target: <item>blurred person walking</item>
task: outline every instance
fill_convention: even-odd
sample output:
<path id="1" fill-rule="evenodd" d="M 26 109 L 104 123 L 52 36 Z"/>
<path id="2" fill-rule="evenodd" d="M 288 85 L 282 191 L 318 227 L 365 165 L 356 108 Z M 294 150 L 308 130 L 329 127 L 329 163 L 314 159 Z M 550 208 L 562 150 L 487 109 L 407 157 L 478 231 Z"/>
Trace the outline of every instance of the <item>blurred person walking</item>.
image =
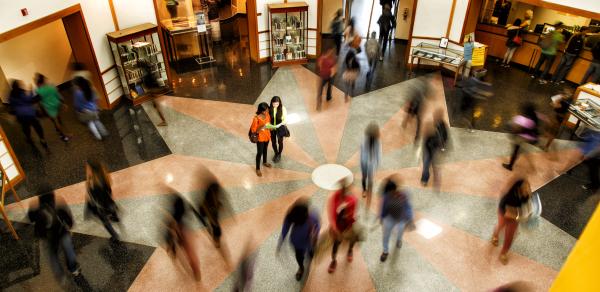
<path id="1" fill-rule="evenodd" d="M 441 110 L 437 110 L 434 115 L 433 128 L 428 130 L 428 131 L 424 138 L 423 145 L 423 166 L 421 179 L 421 183 L 424 187 L 427 185 L 430 177 L 430 169 L 433 169 L 434 179 L 434 186 L 440 187 L 440 175 L 436 168 L 436 161 L 437 153 L 445 148 L 448 138 L 448 127 L 446 123 L 443 119 L 443 114 Z"/>
<path id="2" fill-rule="evenodd" d="M 406 115 L 402 123 L 402 128 L 406 128 L 409 119 L 414 119 L 416 122 L 415 138 L 415 142 L 418 140 L 421 128 L 421 120 L 422 110 L 424 106 L 425 99 L 429 93 L 429 81 L 424 78 L 417 78 L 412 86 L 409 87 L 408 92 L 408 96 L 405 108 Z"/>
<path id="3" fill-rule="evenodd" d="M 413 212 L 408 196 L 404 190 L 400 189 L 400 182 L 390 177 L 383 182 L 384 186 L 382 195 L 383 199 L 380 211 L 380 218 L 383 229 L 383 251 L 380 257 L 380 262 L 385 262 L 389 254 L 389 244 L 391 233 L 394 228 L 397 228 L 396 248 L 401 248 L 403 234 L 407 225 L 414 225 L 413 220 L 414 219 Z"/>
<path id="4" fill-rule="evenodd" d="M 539 59 L 531 76 L 531 78 L 535 78 L 540 77 L 539 84 L 545 84 L 548 82 L 545 80 L 552 66 L 557 53 L 557 49 L 560 44 L 564 42 L 564 37 L 562 33 L 562 22 L 557 22 L 559 23 L 555 24 L 556 30 L 553 31 L 542 37 L 541 35 L 539 45 L 541 49 L 541 54 Z M 542 74 L 540 75 L 541 66 L 545 63 L 545 68 Z"/>
<path id="5" fill-rule="evenodd" d="M 356 242 L 360 240 L 360 234 L 357 228 L 355 228 L 356 217 L 357 199 L 350 191 L 350 184 L 349 179 L 345 178 L 340 181 L 340 189 L 333 194 L 330 199 L 328 205 L 328 213 L 330 226 L 329 231 L 333 240 L 332 255 L 332 260 L 328 269 L 328 273 L 332 273 L 336 270 L 337 264 L 336 258 L 338 249 L 340 245 L 343 241 L 348 241 L 349 245 L 347 255 L 347 261 L 352 263 L 353 257 L 353 248 Z"/>
<path id="6" fill-rule="evenodd" d="M 518 155 L 523 143 L 535 144 L 538 142 L 539 130 L 538 131 L 539 121 L 535 106 L 534 104 L 528 102 L 521 105 L 521 114 L 513 117 L 511 125 L 513 136 L 513 151 L 509 163 L 502 164 L 503 167 L 511 171 L 518 157 Z"/>
<path id="7" fill-rule="evenodd" d="M 48 83 L 46 77 L 40 73 L 36 73 L 34 78 L 37 87 L 36 92 L 40 98 L 40 103 L 44 111 L 45 115 L 49 117 L 61 139 L 67 143 L 70 139 L 70 135 L 65 133 L 61 117 L 61 109 L 65 107 L 64 100 L 56 87 Z"/>
<path id="8" fill-rule="evenodd" d="M 21 128 L 25 136 L 27 143 L 33 145 L 33 141 L 31 135 L 31 128 L 33 127 L 40 140 L 40 144 L 47 150 L 48 146 L 44 136 L 44 131 L 38 119 L 37 114 L 36 103 L 38 102 L 37 98 L 25 89 L 21 80 L 13 80 L 9 97 L 10 112 L 15 115 L 18 122 L 21 126 Z"/>
<path id="9" fill-rule="evenodd" d="M 97 140 L 102 140 L 103 138 L 108 136 L 108 132 L 99 117 L 99 110 L 97 104 L 97 95 L 93 90 L 89 81 L 82 77 L 79 76 L 74 79 L 75 88 L 74 86 L 74 106 L 78 116 L 79 120 L 87 125 L 91 132 Z"/>
<path id="10" fill-rule="evenodd" d="M 301 280 L 304 274 L 305 268 L 304 264 L 306 255 L 307 255 L 311 258 L 313 257 L 320 229 L 319 217 L 317 213 L 311 210 L 308 205 L 308 201 L 304 198 L 300 198 L 290 208 L 287 213 L 284 220 L 280 238 L 278 243 L 277 250 L 279 252 L 288 233 L 290 234 L 290 240 L 295 252 L 295 257 L 299 267 L 295 277 L 297 281 Z"/>
<path id="11" fill-rule="evenodd" d="M 172 258 L 176 258 L 178 248 L 182 248 L 185 254 L 187 262 L 191 269 L 194 277 L 198 282 L 201 277 L 200 266 L 198 256 L 193 246 L 193 242 L 192 237 L 193 231 L 188 228 L 185 223 L 184 218 L 187 212 L 186 203 L 180 194 L 175 194 L 171 203 L 171 208 L 165 222 L 167 228 L 165 236 L 166 245 L 166 249 L 168 253 Z"/>
<path id="12" fill-rule="evenodd" d="M 197 204 L 198 208 L 196 214 L 201 223 L 208 228 L 208 232 L 212 238 L 214 244 L 217 248 L 221 247 L 222 228 L 219 221 L 223 214 L 229 210 L 229 204 L 225 192 L 221 186 L 216 180 L 209 181 L 209 183 L 205 191 L 203 201 Z"/>
<path id="13" fill-rule="evenodd" d="M 338 9 L 335 14 L 334 18 L 331 23 L 330 26 L 332 36 L 333 35 L 335 46 L 336 51 L 336 55 L 340 54 L 341 45 L 344 32 L 343 21 L 343 11 L 342 9 Z"/>
<path id="14" fill-rule="evenodd" d="M 588 169 L 589 183 L 582 185 L 582 188 L 586 190 L 590 190 L 594 192 L 600 189 L 600 177 L 599 179 L 600 171 L 600 132 L 593 131 L 588 129 L 582 136 L 584 143 L 579 145 L 579 150 L 582 156 L 582 162 Z"/>
<path id="15" fill-rule="evenodd" d="M 262 164 L 269 169 L 272 165 L 267 162 L 267 155 L 268 145 L 271 138 L 271 135 L 269 127 L 270 121 L 269 108 L 269 104 L 263 102 L 258 105 L 256 114 L 253 119 L 250 129 L 250 137 L 252 142 L 256 143 L 257 147 L 256 162 L 256 172 L 257 176 L 262 177 L 262 173 L 260 167 L 262 157 Z"/>
<path id="16" fill-rule="evenodd" d="M 565 83 L 564 79 L 568 74 L 573 66 L 578 56 L 583 49 L 584 45 L 584 37 L 588 30 L 586 27 L 582 27 L 579 32 L 570 37 L 565 46 L 564 53 L 561 58 L 560 62 L 555 71 L 552 77 L 551 82 L 556 83 Z"/>
<path id="17" fill-rule="evenodd" d="M 344 59 L 344 71 L 342 77 L 344 81 L 346 87 L 345 96 L 345 102 L 349 102 L 350 98 L 354 96 L 355 83 L 360 73 L 360 65 L 357 59 L 357 53 L 356 46 L 360 47 L 360 43 L 357 44 L 353 42 L 348 50 Z"/>
<path id="18" fill-rule="evenodd" d="M 365 47 L 368 61 L 369 65 L 369 70 L 367 74 L 367 84 L 370 85 L 373 79 L 373 75 L 375 71 L 377 63 L 378 58 L 380 55 L 380 46 L 378 41 L 376 38 L 376 33 L 377 32 L 373 31 L 370 37 L 367 41 Z"/>
<path id="19" fill-rule="evenodd" d="M 549 123 L 551 129 L 546 133 L 548 137 L 547 143 L 545 145 L 543 150 L 548 151 L 553 141 L 557 136 L 560 133 L 560 129 L 568 112 L 570 105 L 570 100 L 572 100 L 573 94 L 572 90 L 565 88 L 562 93 L 552 96 L 550 103 L 554 111 L 554 120 Z"/>
<path id="20" fill-rule="evenodd" d="M 45 240 L 47 244 L 49 260 L 52 270 L 56 278 L 62 281 L 64 278 L 64 272 L 59 261 L 59 251 L 62 250 L 66 259 L 68 271 L 75 277 L 79 276 L 81 272 L 81 268 L 77 262 L 76 255 L 73 245 L 70 231 L 73 226 L 74 221 L 69 207 L 59 197 L 58 201 L 53 191 L 47 191 L 43 190 L 37 200 L 29 210 L 27 214 L 30 221 L 34 223 L 35 236 Z"/>
<path id="21" fill-rule="evenodd" d="M 376 123 L 370 123 L 365 132 L 365 137 L 360 150 L 360 160 L 362 179 L 363 198 L 367 197 L 366 206 L 367 215 L 370 205 L 374 183 L 374 175 L 381 162 L 381 155 L 380 130 Z"/>
<path id="22" fill-rule="evenodd" d="M 344 30 L 344 40 L 345 44 L 350 46 L 355 40 L 356 38 L 361 36 L 358 36 L 355 28 L 355 20 L 356 19 L 353 18 L 349 19 L 346 27 Z"/>
<path id="23" fill-rule="evenodd" d="M 470 132 L 474 132 L 476 122 L 480 115 L 475 111 L 479 103 L 486 100 L 493 95 L 492 86 L 490 83 L 484 82 L 475 77 L 470 77 L 462 83 L 462 99 L 459 107 L 462 117 L 467 121 L 468 127 Z"/>
<path id="24" fill-rule="evenodd" d="M 273 162 L 277 163 L 281 160 L 281 156 L 283 149 L 283 144 L 284 138 L 290 136 L 289 130 L 286 125 L 287 121 L 287 110 L 283 105 L 280 96 L 273 96 L 270 102 L 270 125 L 272 126 L 271 131 L 271 141 L 274 152 Z"/>
<path id="25" fill-rule="evenodd" d="M 389 41 L 390 31 L 395 27 L 396 23 L 395 19 L 391 11 L 391 5 L 385 4 L 383 7 L 382 13 L 377 22 L 380 28 L 379 41 L 381 48 L 381 54 L 379 58 L 380 61 L 383 61 L 388 44 Z"/>
<path id="26" fill-rule="evenodd" d="M 498 222 L 494 229 L 491 243 L 495 246 L 499 246 L 499 234 L 503 229 L 505 230 L 504 241 L 500 254 L 499 259 L 503 264 L 508 264 L 508 256 L 507 254 L 512 244 L 516 232 L 518 228 L 518 223 L 519 217 L 524 216 L 522 206 L 527 203 L 528 203 L 531 197 L 531 189 L 529 183 L 526 179 L 519 179 L 514 181 L 509 189 L 502 197 L 499 203 L 498 210 Z"/>
<path id="27" fill-rule="evenodd" d="M 600 83 L 600 42 L 597 42 L 592 48 L 591 50 L 593 59 L 589 66 L 580 83 L 582 85 L 586 83 L 590 77 L 592 77 L 591 82 L 596 84 Z"/>
<path id="28" fill-rule="evenodd" d="M 111 180 L 110 175 L 103 164 L 95 160 L 88 160 L 86 164 L 86 184 L 87 194 L 85 211 L 86 215 L 91 214 L 98 218 L 111 236 L 111 241 L 114 242 L 118 241 L 120 237 L 112 225 L 112 222 L 121 222 L 118 213 L 118 207 L 112 196 Z"/>
<path id="29" fill-rule="evenodd" d="M 317 63 L 319 70 L 319 75 L 321 79 L 320 85 L 318 89 L 317 100 L 317 111 L 321 111 L 322 101 L 323 88 L 326 84 L 327 86 L 326 100 L 329 101 L 332 99 L 332 83 L 335 76 L 337 72 L 337 58 L 334 53 L 334 49 L 330 48 L 318 59 Z"/>

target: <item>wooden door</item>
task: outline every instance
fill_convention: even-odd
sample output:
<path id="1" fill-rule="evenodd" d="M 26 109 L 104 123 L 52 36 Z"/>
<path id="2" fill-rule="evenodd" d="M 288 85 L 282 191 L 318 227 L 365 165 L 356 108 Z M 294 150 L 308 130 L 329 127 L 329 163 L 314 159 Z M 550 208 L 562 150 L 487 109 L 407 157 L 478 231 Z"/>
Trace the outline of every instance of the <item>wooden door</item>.
<path id="1" fill-rule="evenodd" d="M 69 40 L 75 61 L 84 64 L 87 70 L 91 71 L 92 83 L 95 88 L 98 95 L 98 103 L 101 108 L 108 109 L 109 105 L 107 94 L 106 94 L 100 71 L 91 42 L 83 16 L 80 10 L 74 13 L 64 17 L 62 19 L 67 36 Z"/>

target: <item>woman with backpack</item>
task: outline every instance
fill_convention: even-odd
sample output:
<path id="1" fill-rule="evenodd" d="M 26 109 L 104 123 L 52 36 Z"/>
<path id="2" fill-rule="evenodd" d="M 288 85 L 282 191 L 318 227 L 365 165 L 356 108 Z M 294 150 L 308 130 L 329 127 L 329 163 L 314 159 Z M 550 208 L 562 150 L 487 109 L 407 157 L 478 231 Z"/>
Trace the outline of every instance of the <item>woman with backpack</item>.
<path id="1" fill-rule="evenodd" d="M 313 256 L 315 247 L 319 233 L 320 227 L 318 214 L 310 210 L 306 199 L 301 198 L 294 203 L 288 211 L 285 217 L 280 238 L 278 244 L 277 250 L 279 251 L 288 233 L 290 234 L 290 240 L 295 252 L 295 257 L 299 267 L 295 276 L 297 281 L 300 281 L 304 273 L 304 262 L 306 255 Z"/>
<path id="2" fill-rule="evenodd" d="M 508 256 L 507 254 L 512 244 L 513 239 L 518 227 L 518 221 L 523 214 L 522 206 L 528 203 L 531 198 L 531 189 L 529 183 L 526 179 L 517 179 L 511 186 L 507 193 L 504 194 L 501 199 L 498 206 L 498 222 L 494 229 L 491 241 L 492 245 L 497 246 L 499 245 L 499 233 L 505 228 L 504 244 L 500 253 L 499 260 L 504 264 L 508 264 Z"/>
<path id="3" fill-rule="evenodd" d="M 94 160 L 88 160 L 86 166 L 86 187 L 87 191 L 86 208 L 87 214 L 92 214 L 100 220 L 111 236 L 111 241 L 119 241 L 119 236 L 110 222 L 120 222 L 118 214 L 118 208 L 112 197 L 111 181 L 110 176 L 106 170 L 105 166 L 99 162 Z"/>
<path id="4" fill-rule="evenodd" d="M 342 78 L 346 84 L 345 99 L 346 102 L 349 102 L 349 97 L 354 95 L 355 84 L 358 77 L 360 73 L 360 64 L 358 63 L 357 56 L 356 45 L 353 41 L 348 51 L 344 60 L 345 70 L 342 76 Z M 360 43 L 358 43 L 358 47 L 360 47 Z"/>
<path id="5" fill-rule="evenodd" d="M 271 138 L 270 127 L 270 123 L 269 106 L 266 102 L 261 102 L 258 106 L 256 114 L 253 119 L 250 129 L 249 135 L 251 141 L 257 145 L 256 164 L 256 172 L 257 176 L 262 177 L 262 173 L 260 168 L 261 162 L 261 158 L 264 166 L 268 168 L 273 166 L 267 162 L 267 155 L 268 145 Z"/>
<path id="6" fill-rule="evenodd" d="M 287 110 L 283 105 L 280 96 L 273 96 L 270 102 L 270 125 L 272 126 L 271 133 L 272 147 L 275 154 L 272 161 L 276 163 L 280 161 L 283 148 L 283 143 L 284 137 L 289 137 L 289 131 L 286 126 Z"/>

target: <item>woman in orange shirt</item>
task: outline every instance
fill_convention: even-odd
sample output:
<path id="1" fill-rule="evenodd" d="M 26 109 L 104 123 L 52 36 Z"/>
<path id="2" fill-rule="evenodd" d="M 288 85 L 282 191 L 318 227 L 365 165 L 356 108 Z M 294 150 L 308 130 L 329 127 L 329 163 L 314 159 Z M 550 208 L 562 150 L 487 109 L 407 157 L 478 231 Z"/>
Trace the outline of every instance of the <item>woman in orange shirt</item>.
<path id="1" fill-rule="evenodd" d="M 262 175 L 260 168 L 261 156 L 264 167 L 272 167 L 267 161 L 267 151 L 269 142 L 271 137 L 269 126 L 270 128 L 269 104 L 263 102 L 258 105 L 258 109 L 256 115 L 253 119 L 251 127 L 251 133 L 258 133 L 257 149 L 256 162 L 256 172 L 257 176 L 261 177 Z"/>

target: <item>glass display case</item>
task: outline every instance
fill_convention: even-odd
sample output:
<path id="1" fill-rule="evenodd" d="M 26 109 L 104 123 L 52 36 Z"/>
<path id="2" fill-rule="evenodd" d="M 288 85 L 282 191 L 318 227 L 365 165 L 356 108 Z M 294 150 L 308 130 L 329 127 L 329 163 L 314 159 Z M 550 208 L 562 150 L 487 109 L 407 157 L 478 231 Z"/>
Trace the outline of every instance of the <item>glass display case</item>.
<path id="1" fill-rule="evenodd" d="M 458 66 L 462 62 L 463 56 L 463 51 L 456 50 L 445 48 L 440 47 L 437 45 L 426 43 L 421 43 L 414 47 L 412 51 L 412 56 L 431 61 L 448 64 L 454 66 Z"/>
<path id="2" fill-rule="evenodd" d="M 156 25 L 148 23 L 106 34 L 108 39 L 125 95 L 136 105 L 140 104 L 158 95 L 163 94 L 169 91 L 168 79 Z"/>
<path id="3" fill-rule="evenodd" d="M 306 53 L 308 30 L 307 32 L 308 12 L 308 5 L 304 2 L 287 2 L 289 3 L 273 4 L 268 5 L 269 12 L 271 60 L 274 67 L 291 64 L 302 64 L 308 61 Z"/>

